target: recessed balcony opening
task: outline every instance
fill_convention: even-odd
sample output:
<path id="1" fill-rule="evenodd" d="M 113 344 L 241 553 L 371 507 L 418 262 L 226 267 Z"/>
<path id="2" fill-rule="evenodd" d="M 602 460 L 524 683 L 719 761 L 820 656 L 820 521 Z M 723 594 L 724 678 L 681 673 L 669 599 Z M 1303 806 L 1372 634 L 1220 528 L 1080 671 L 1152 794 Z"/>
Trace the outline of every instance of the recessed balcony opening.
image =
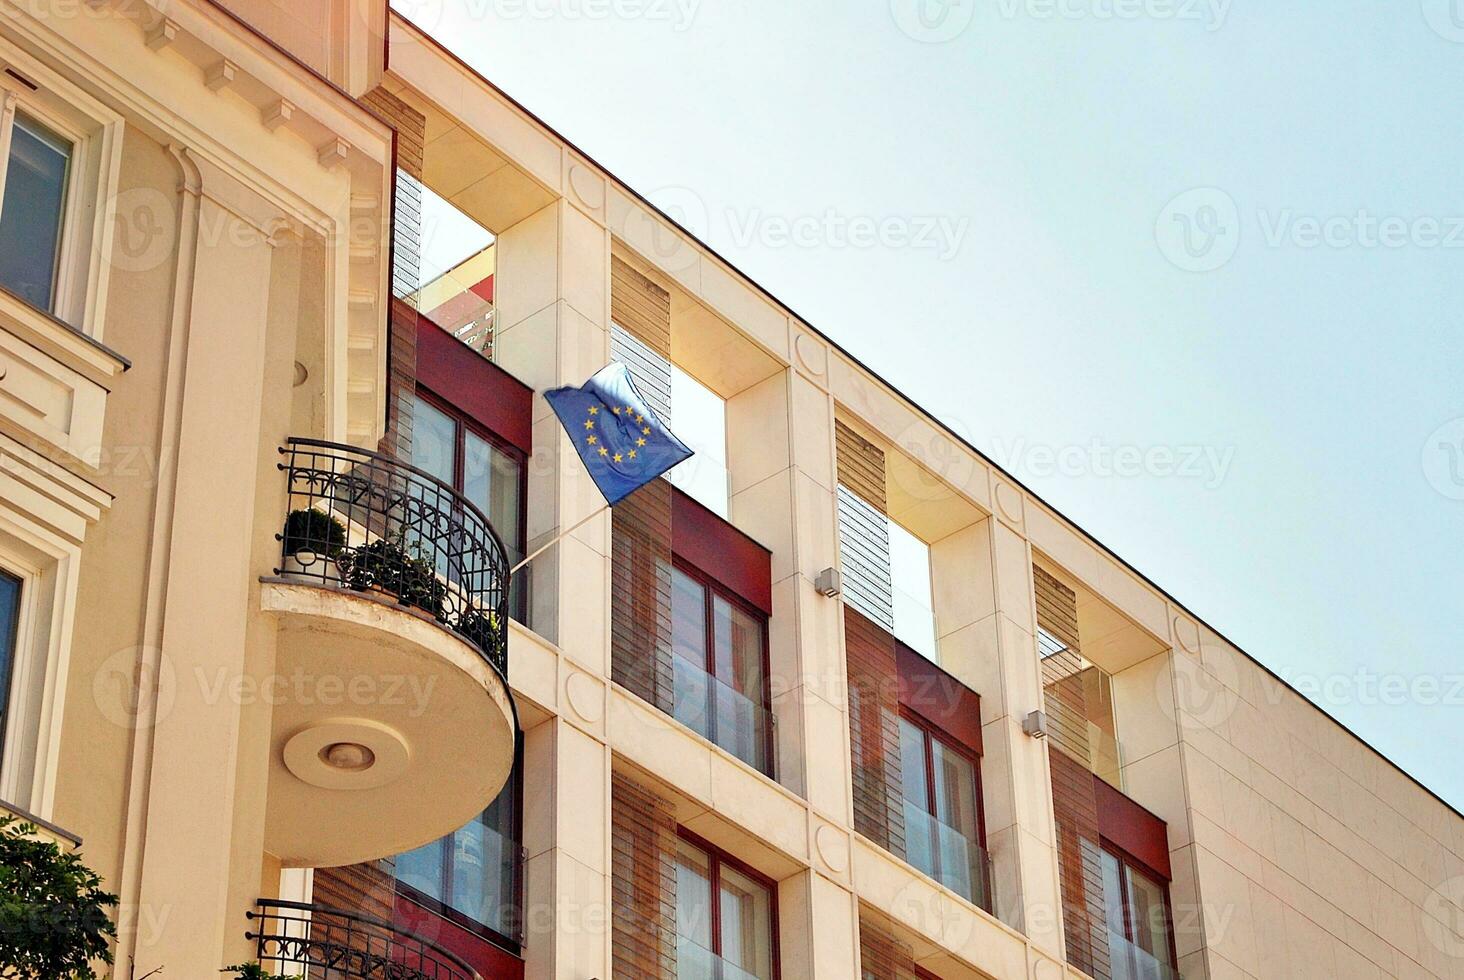
<path id="1" fill-rule="evenodd" d="M 902 450 L 886 442 L 853 417 L 840 413 L 836 421 L 837 505 L 843 601 L 896 636 L 905 645 L 934 662 L 942 662 L 940 647 L 946 630 L 967 624 L 937 621 L 936 597 L 943 569 L 934 549 L 950 537 L 983 521 L 984 515 L 933 472 Z"/>
<path id="2" fill-rule="evenodd" d="M 1059 566 L 1039 554 L 1032 570 L 1037 614 L 1037 640 L 1049 727 L 1048 748 L 1069 962 L 1093 975 L 1125 980 L 1174 978 L 1176 958 L 1168 906 L 1169 854 L 1166 823 L 1127 795 L 1130 765 L 1145 771 L 1140 782 L 1150 795 L 1165 782 L 1165 748 L 1173 741 L 1175 719 L 1165 716 L 1159 697 L 1168 675 L 1154 666 L 1167 647 Z"/>

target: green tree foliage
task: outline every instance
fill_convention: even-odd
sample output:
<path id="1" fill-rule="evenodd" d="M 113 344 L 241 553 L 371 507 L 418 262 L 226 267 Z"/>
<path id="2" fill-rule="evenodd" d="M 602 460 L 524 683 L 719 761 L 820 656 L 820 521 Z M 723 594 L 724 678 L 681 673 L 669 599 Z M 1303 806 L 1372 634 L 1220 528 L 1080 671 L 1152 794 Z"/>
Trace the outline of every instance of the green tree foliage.
<path id="1" fill-rule="evenodd" d="M 83 864 L 77 853 L 64 853 L 54 842 L 37 838 L 37 827 L 9 816 L 0 817 L 0 978 L 7 980 L 98 980 L 92 962 L 112 963 L 111 943 L 117 932 L 108 910 L 117 905 L 117 896 L 102 891 L 100 878 Z"/>

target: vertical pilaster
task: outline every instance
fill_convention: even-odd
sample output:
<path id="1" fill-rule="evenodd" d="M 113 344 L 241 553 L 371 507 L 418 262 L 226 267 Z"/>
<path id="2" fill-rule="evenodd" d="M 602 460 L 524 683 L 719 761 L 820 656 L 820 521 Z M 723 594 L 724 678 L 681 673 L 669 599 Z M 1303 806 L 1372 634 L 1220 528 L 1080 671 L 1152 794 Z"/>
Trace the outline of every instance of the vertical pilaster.
<path id="1" fill-rule="evenodd" d="M 163 592 L 157 672 L 164 680 L 152 725 L 137 736 L 152 741 L 144 817 L 143 858 L 136 886 L 138 906 L 159 928 L 138 933 L 135 958 L 141 973 L 159 966 L 181 976 L 213 976 L 229 956 L 244 953 L 245 910 L 234 895 L 251 889 L 239 876 L 243 866 L 259 875 L 264 801 L 239 798 L 240 732 L 252 726 L 243 706 L 200 679 L 243 676 L 271 657 L 272 631 L 250 629 L 261 562 L 255 559 L 270 533 L 256 522 L 256 497 L 260 487 L 266 356 L 275 255 L 274 214 L 250 190 L 180 150 L 176 155 L 183 169 L 178 280 L 174 329 L 184 331 L 181 399 L 174 455 L 176 490 L 156 519 L 167 524 L 167 579 Z"/>
<path id="2" fill-rule="evenodd" d="M 610 971 L 610 753 L 591 718 L 599 719 L 609 672 L 610 519 L 607 511 L 577 529 L 520 572 L 529 575 L 530 626 L 560 647 L 561 701 L 577 709 L 576 722 L 561 714 L 526 731 L 524 758 L 526 880 L 525 951 L 529 978 L 609 977 Z M 527 549 L 531 551 L 605 505 L 541 393 L 552 387 L 581 383 L 608 361 L 610 238 L 603 226 L 565 200 L 556 201 L 499 233 L 496 361 L 534 389 L 533 448 L 528 477 Z"/>
<path id="3" fill-rule="evenodd" d="M 1042 950 L 1060 957 L 1062 949 L 1055 843 L 1046 746 L 1022 732 L 1023 718 L 1043 704 L 1036 647 L 1030 550 L 1023 536 L 993 516 L 963 529 L 931 545 L 941 665 L 981 695 L 984 754 L 982 776 L 987 846 L 991 857 L 995 915 L 1025 933 Z"/>

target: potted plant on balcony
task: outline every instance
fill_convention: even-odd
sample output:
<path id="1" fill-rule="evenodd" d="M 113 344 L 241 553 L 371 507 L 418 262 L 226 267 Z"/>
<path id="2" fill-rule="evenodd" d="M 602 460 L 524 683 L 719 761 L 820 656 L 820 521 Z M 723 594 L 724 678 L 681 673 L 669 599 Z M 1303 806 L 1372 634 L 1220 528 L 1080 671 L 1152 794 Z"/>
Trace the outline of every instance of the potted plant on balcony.
<path id="1" fill-rule="evenodd" d="M 292 980 L 292 978 L 267 972 L 258 962 L 231 965 L 224 968 L 219 972 L 233 975 L 229 980 Z"/>
<path id="2" fill-rule="evenodd" d="M 478 646 L 485 654 L 494 652 L 500 630 L 497 614 L 482 611 L 475 606 L 470 606 L 460 614 L 454 627 L 454 632 Z"/>
<path id="3" fill-rule="evenodd" d="M 335 568 L 335 560 L 345 547 L 347 540 L 346 527 L 335 517 L 314 508 L 292 510 L 287 516 L 282 535 L 282 573 L 320 581 L 339 581 L 339 576 Z"/>
<path id="4" fill-rule="evenodd" d="M 386 593 L 402 604 L 416 607 L 441 620 L 448 589 L 430 564 L 412 555 L 400 541 L 380 538 L 365 545 L 341 552 L 336 560 L 343 581 L 349 588 L 359 591 L 376 591 Z"/>

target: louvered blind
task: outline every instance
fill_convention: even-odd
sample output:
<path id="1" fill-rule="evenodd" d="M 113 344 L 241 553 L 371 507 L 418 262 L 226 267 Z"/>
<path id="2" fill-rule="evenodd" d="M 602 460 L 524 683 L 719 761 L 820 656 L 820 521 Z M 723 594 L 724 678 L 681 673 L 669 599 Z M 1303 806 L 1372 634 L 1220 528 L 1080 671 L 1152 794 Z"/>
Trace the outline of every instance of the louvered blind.
<path id="1" fill-rule="evenodd" d="M 890 538 L 885 495 L 885 463 L 883 451 L 836 419 L 835 432 L 838 485 L 837 509 L 844 602 L 887 629 L 893 629 L 893 591 L 891 571 Z"/>
<path id="2" fill-rule="evenodd" d="M 859 932 L 861 980 L 918 980 L 911 946 L 897 939 L 885 924 L 861 905 L 859 916 Z"/>
<path id="3" fill-rule="evenodd" d="M 1067 956 L 1069 963 L 1099 980 L 1112 977 L 1106 931 L 1096 793 L 1089 765 L 1090 753 L 1083 675 L 1086 665 L 1082 658 L 1075 592 L 1036 565 L 1033 570 L 1045 704 L 1049 719 L 1048 742 Z"/>
<path id="4" fill-rule="evenodd" d="M 855 829 L 899 857 L 905 854 L 905 838 L 899 716 L 897 657 L 894 638 L 885 630 L 851 608 L 845 608 L 845 632 Z"/>
<path id="5" fill-rule="evenodd" d="M 612 548 L 611 657 L 612 679 L 669 714 L 673 710 L 671 625 L 672 487 L 665 479 L 655 480 L 628 496 L 612 510 Z M 611 308 L 614 321 L 611 333 L 612 357 L 628 366 L 639 390 L 664 422 L 670 419 L 670 294 L 623 261 L 612 256 Z"/>
<path id="6" fill-rule="evenodd" d="M 617 772 L 612 774 L 612 971 L 615 977 L 676 978 L 676 830 L 669 804 L 635 781 Z"/>

